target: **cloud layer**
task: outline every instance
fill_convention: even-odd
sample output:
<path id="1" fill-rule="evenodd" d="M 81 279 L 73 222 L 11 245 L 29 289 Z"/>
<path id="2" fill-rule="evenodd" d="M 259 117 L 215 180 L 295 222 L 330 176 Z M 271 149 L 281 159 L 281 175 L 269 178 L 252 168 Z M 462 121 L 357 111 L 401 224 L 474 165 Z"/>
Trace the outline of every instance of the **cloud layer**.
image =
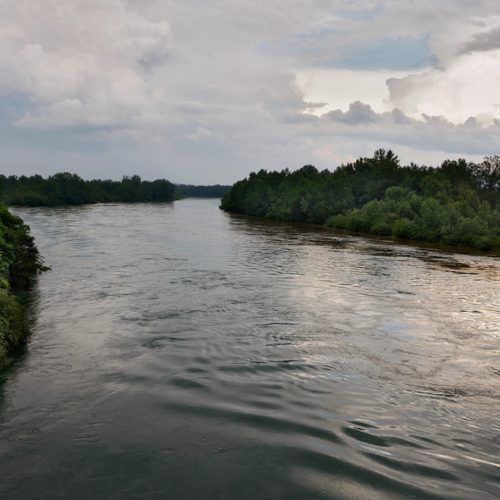
<path id="1" fill-rule="evenodd" d="M 405 161 L 439 162 L 446 156 L 464 155 L 473 158 L 500 152 L 500 98 L 496 89 L 500 76 L 500 5 L 490 0 L 437 2 L 401 0 L 372 1 L 280 0 L 218 0 L 211 2 L 161 0 L 18 0 L 0 0 L 0 144 L 2 151 L 0 173 L 24 173 L 75 170 L 85 176 L 114 177 L 137 171 L 145 177 L 164 176 L 184 182 L 232 182 L 252 169 L 294 167 L 313 162 L 322 168 L 334 168 L 339 162 L 370 153 L 379 146 L 394 148 Z"/>

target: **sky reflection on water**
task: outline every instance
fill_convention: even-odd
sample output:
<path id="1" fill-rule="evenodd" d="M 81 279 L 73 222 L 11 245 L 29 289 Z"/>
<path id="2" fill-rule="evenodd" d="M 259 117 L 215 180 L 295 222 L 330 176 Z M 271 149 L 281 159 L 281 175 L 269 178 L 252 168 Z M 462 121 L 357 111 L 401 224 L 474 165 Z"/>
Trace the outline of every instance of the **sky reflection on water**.
<path id="1" fill-rule="evenodd" d="M 219 212 L 216 200 L 185 200 L 165 205 L 101 205 L 70 209 L 25 209 L 17 211 L 29 222 L 51 270 L 40 278 L 33 306 L 33 335 L 25 355 L 3 375 L 0 421 L 1 497 L 12 498 L 90 498 L 96 496 L 138 498 L 367 498 L 496 498 L 500 491 L 500 334 L 499 263 L 494 257 L 455 254 L 335 234 L 318 228 L 261 222 Z"/>

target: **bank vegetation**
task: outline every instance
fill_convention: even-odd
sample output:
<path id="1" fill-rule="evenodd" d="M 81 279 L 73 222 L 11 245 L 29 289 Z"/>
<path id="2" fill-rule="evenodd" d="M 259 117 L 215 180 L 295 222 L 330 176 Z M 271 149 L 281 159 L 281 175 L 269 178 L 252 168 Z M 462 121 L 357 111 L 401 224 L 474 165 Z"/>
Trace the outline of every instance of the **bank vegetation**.
<path id="1" fill-rule="evenodd" d="M 332 172 L 327 170 L 319 171 L 311 164 L 292 172 L 286 170 L 269 172 L 262 170 L 235 184 L 222 200 L 221 208 L 226 211 L 271 219 L 319 224 L 346 231 L 384 236 L 400 239 L 428 242 L 500 252 L 500 156 L 487 157 L 480 163 L 473 163 L 462 159 L 445 161 L 437 168 L 415 165 L 401 166 L 398 157 L 391 151 L 380 149 L 371 158 L 364 158 L 342 165 Z"/>
<path id="2" fill-rule="evenodd" d="M 26 340 L 28 333 L 28 329 L 25 316 L 26 297 L 38 273 L 45 269 L 28 227 L 20 218 L 9 212 L 5 206 L 0 205 L 0 369 L 6 365 L 10 355 L 20 348 Z"/>

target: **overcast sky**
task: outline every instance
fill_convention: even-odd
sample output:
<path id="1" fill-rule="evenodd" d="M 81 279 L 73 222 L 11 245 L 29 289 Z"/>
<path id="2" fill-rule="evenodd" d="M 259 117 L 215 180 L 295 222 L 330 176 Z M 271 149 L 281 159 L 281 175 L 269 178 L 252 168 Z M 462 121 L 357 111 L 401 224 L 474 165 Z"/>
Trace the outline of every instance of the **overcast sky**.
<path id="1" fill-rule="evenodd" d="M 203 183 L 231 183 L 257 169 L 295 169 L 307 163 L 331 169 L 343 162 L 373 153 L 379 147 L 392 148 L 404 162 L 436 164 L 448 157 L 464 157 L 474 160 L 500 152 L 500 2 L 496 0 L 359 0 L 0 0 L 0 172 L 6 174 L 50 174 L 61 170 L 76 172 L 84 177 L 119 178 L 124 174 L 138 173 L 144 178 L 164 177 L 176 182 Z"/>

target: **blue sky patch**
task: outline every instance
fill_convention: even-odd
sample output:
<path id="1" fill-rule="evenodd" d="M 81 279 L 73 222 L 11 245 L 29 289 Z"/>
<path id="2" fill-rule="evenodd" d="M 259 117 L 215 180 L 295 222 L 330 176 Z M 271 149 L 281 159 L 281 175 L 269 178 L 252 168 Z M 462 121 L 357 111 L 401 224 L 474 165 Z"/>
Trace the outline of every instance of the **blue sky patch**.
<path id="1" fill-rule="evenodd" d="M 429 34 L 427 33 L 417 37 L 400 37 L 396 38 L 388 37 L 372 41 L 363 45 L 347 47 L 342 49 L 337 57 L 328 62 L 328 66 L 340 67 L 354 69 L 372 69 L 409 70 L 437 64 L 437 58 L 432 52 L 429 46 Z"/>
<path id="2" fill-rule="evenodd" d="M 412 70 L 435 65 L 438 61 L 429 44 L 430 33 L 426 33 L 416 36 L 365 38 L 351 38 L 340 29 L 324 28 L 312 31 L 296 33 L 293 37 L 275 44 L 271 43 L 261 43 L 256 50 L 260 55 L 283 58 L 289 57 L 298 58 L 304 66 L 338 68 L 358 70 Z"/>

